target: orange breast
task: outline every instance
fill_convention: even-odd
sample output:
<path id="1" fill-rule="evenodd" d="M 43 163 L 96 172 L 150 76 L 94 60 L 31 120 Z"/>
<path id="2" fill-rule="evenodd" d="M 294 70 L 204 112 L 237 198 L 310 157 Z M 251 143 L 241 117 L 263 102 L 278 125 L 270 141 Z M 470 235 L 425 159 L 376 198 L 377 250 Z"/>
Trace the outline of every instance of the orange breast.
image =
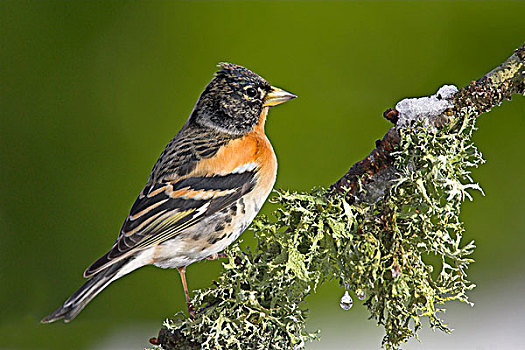
<path id="1" fill-rule="evenodd" d="M 257 124 L 254 129 L 242 137 L 231 141 L 226 145 L 220 149 L 214 157 L 200 161 L 192 173 L 193 176 L 201 176 L 206 174 L 210 174 L 226 175 L 247 164 L 254 164 L 259 170 L 260 186 L 265 187 L 269 186 L 273 187 L 276 175 L 277 163 L 274 151 L 268 139 L 264 133 L 264 124 L 268 112 L 268 108 L 264 108 Z"/>

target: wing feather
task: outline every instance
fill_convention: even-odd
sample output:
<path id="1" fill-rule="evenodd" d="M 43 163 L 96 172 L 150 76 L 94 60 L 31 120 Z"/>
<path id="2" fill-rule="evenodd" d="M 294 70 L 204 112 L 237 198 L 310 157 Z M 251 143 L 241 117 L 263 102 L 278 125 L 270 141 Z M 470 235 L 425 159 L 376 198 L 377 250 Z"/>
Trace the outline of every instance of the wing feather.
<path id="1" fill-rule="evenodd" d="M 209 216 L 228 207 L 245 194 L 251 191 L 255 185 L 257 169 L 251 171 L 205 177 L 200 176 L 187 178 L 167 183 L 148 184 L 139 195 L 122 227 L 118 238 L 111 250 L 95 262 L 85 271 L 84 276 L 88 277 L 116 262 L 149 247 L 163 242 L 174 237 Z"/>

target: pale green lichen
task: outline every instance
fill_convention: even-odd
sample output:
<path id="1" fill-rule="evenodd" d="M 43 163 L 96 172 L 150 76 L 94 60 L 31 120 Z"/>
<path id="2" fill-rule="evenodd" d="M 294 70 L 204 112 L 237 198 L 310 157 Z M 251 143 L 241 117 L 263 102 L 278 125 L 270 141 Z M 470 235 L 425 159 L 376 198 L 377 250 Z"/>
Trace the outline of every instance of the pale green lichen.
<path id="1" fill-rule="evenodd" d="M 467 278 L 467 270 L 475 244 L 462 242 L 463 225 L 459 217 L 461 204 L 472 189 L 481 190 L 470 177 L 470 169 L 482 163 L 482 156 L 470 140 L 474 126 L 474 117 L 465 114 L 451 126 L 431 131 L 418 124 L 402 130 L 402 142 L 394 155 L 398 174 L 386 196 L 374 204 L 361 203 L 350 205 L 343 200 L 343 195 L 331 195 L 323 188 L 306 194 L 278 190 L 271 200 L 279 205 L 272 219 L 262 216 L 254 221 L 252 228 L 259 240 L 256 249 L 243 249 L 236 243 L 227 250 L 228 260 L 224 265 L 224 270 L 212 288 L 195 291 L 192 302 L 198 312 L 195 320 L 190 320 L 180 314 L 164 324 L 170 330 L 176 330 L 184 336 L 172 340 L 173 349 L 190 340 L 199 344 L 193 348 L 213 349 L 302 349 L 308 341 L 316 338 L 316 334 L 306 332 L 307 311 L 303 302 L 322 282 L 335 278 L 352 290 L 366 295 L 365 304 L 373 319 L 386 330 L 382 345 L 387 348 L 397 348 L 410 337 L 416 336 L 425 317 L 433 328 L 450 331 L 438 315 L 444 303 L 451 300 L 468 301 L 467 292 L 475 287 Z"/>

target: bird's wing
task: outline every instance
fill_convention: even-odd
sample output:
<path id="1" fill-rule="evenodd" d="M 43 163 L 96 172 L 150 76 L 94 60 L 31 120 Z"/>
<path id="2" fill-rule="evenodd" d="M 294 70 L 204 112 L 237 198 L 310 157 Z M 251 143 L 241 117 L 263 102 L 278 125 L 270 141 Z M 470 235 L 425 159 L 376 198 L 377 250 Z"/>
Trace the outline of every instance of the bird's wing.
<path id="1" fill-rule="evenodd" d="M 245 194 L 251 191 L 255 184 L 255 171 L 241 173 L 222 176 L 218 175 L 209 177 L 189 177 L 174 183 L 161 183 L 145 187 L 137 199 L 124 223 L 117 240 L 111 250 L 89 267 L 83 275 L 88 277 L 116 262 L 138 251 L 168 240 L 213 214 L 228 207 Z"/>
<path id="2" fill-rule="evenodd" d="M 83 276 L 88 277 L 122 259 L 134 254 L 138 251 L 158 244 L 175 236 L 213 214 L 229 206 L 254 188 L 258 169 L 252 163 L 242 164 L 253 157 L 253 147 L 241 147 L 238 152 L 228 151 L 228 162 L 236 171 L 211 171 L 215 163 L 223 164 L 223 170 L 227 167 L 224 159 L 213 159 L 222 157 L 224 152 L 218 152 L 222 145 L 227 148 L 238 144 L 238 139 L 226 141 L 215 138 L 215 144 L 205 143 L 206 147 L 196 147 L 195 143 L 201 142 L 198 137 L 190 138 L 186 135 L 178 135 L 166 148 L 154 168 L 148 183 L 138 197 L 122 227 L 118 238 L 111 250 L 86 269 Z"/>

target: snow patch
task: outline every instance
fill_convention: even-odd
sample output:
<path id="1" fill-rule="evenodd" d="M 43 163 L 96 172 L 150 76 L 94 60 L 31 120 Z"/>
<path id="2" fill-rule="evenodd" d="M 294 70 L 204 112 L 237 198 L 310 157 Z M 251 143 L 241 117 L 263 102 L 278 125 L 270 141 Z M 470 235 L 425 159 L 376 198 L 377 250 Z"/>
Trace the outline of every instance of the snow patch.
<path id="1" fill-rule="evenodd" d="M 414 121 L 421 120 L 428 126 L 432 126 L 432 118 L 440 115 L 449 108 L 453 107 L 453 97 L 458 92 L 458 88 L 453 85 L 444 85 L 435 94 L 428 97 L 412 98 L 404 99 L 397 103 L 395 108 L 399 113 L 398 121 L 396 124 L 397 127 L 405 127 L 409 125 Z"/>

